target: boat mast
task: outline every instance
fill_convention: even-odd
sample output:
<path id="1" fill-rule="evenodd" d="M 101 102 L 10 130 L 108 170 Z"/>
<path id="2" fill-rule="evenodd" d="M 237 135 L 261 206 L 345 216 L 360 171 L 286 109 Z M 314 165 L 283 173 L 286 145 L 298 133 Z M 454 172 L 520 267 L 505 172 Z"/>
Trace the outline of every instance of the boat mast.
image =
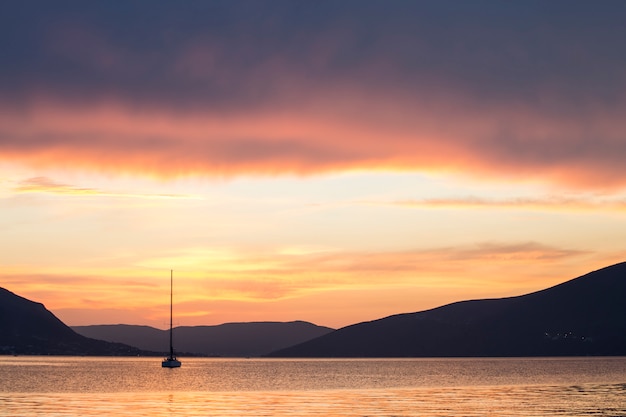
<path id="1" fill-rule="evenodd" d="M 169 336 L 170 348 L 170 358 L 173 358 L 174 353 L 173 350 L 173 338 L 172 334 L 173 332 L 172 328 L 173 324 L 172 318 L 173 314 L 173 270 L 171 270 L 171 281 L 170 302 L 170 332 Z"/>

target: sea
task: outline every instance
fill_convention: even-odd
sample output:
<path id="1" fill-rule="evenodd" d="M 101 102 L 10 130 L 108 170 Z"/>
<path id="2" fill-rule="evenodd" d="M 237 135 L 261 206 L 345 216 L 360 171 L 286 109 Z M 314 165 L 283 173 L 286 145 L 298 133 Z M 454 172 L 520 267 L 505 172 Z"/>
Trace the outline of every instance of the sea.
<path id="1" fill-rule="evenodd" d="M 560 358 L 443 358 L 411 359 L 272 359 L 180 358 L 184 364 L 178 369 L 161 368 L 160 358 L 0 356 L 0 416 L 22 417 L 41 416 L 149 416 L 153 417 L 188 416 L 279 416 L 356 416 L 360 417 L 445 416 L 626 416 L 626 357 Z"/>

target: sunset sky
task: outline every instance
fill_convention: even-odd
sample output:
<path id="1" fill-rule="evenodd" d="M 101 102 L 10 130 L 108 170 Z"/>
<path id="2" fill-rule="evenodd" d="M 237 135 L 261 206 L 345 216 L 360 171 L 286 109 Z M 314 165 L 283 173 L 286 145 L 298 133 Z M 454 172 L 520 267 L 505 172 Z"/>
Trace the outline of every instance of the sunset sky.
<path id="1" fill-rule="evenodd" d="M 419 311 L 460 300 L 518 295 L 542 289 L 626 259 L 626 1 L 344 1 L 5 1 L 0 3 L 0 286 L 43 304 L 68 325 L 125 323 L 168 326 L 170 269 L 175 270 L 175 325 L 221 324 L 226 322 L 304 320 L 334 328 L 398 313 Z"/>

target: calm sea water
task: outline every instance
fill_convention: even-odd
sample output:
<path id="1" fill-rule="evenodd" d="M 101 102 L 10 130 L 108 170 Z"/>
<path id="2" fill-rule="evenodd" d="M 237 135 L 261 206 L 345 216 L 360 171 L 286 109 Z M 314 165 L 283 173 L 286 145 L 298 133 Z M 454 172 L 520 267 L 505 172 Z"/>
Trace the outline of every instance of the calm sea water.
<path id="1" fill-rule="evenodd" d="M 159 358 L 0 357 L 0 416 L 50 416 L 304 416 L 589 416 L 626 416 L 626 358 L 436 359 L 338 359 L 333 360 L 241 359 L 183 359 L 183 368 L 162 370 Z"/>

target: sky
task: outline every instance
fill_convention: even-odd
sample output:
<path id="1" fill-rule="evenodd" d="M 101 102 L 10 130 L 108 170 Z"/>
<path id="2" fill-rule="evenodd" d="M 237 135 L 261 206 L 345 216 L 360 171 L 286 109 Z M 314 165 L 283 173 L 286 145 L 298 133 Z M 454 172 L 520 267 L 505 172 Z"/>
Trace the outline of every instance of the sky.
<path id="1" fill-rule="evenodd" d="M 626 1 L 372 1 L 368 0 L 314 1 L 54 1 L 9 0 L 0 2 L 0 286 L 46 306 L 68 325 L 138 324 L 164 328 L 168 325 L 170 270 L 174 270 L 174 325 L 214 325 L 228 322 L 304 320 L 335 328 L 394 314 L 419 311 L 462 300 L 515 296 L 549 287 L 626 259 Z"/>

